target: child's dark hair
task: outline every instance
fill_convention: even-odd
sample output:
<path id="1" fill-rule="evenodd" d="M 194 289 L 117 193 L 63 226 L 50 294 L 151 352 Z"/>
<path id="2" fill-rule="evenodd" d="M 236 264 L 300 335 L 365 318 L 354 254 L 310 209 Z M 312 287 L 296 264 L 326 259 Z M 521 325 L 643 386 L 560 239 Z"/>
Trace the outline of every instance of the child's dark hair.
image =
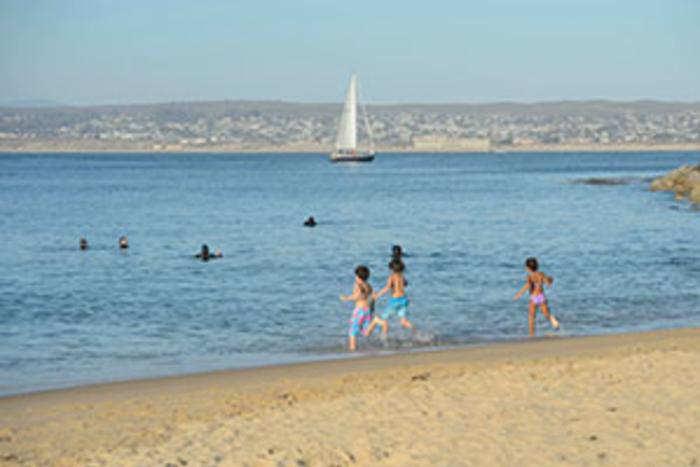
<path id="1" fill-rule="evenodd" d="M 404 271 L 405 267 L 404 263 L 398 258 L 394 258 L 389 262 L 388 266 L 391 271 L 396 273 L 400 273 Z"/>
<path id="2" fill-rule="evenodd" d="M 355 273 L 357 277 L 358 277 L 364 281 L 368 280 L 370 276 L 370 272 L 369 268 L 363 265 L 359 265 L 355 270 Z"/>
<path id="3" fill-rule="evenodd" d="M 392 248 L 392 257 L 395 258 L 401 258 L 403 253 L 402 248 L 400 245 L 393 245 Z"/>
<path id="4" fill-rule="evenodd" d="M 531 258 L 527 258 L 525 262 L 525 266 L 532 271 L 535 272 L 538 270 L 538 260 L 533 257 L 529 257 Z"/>

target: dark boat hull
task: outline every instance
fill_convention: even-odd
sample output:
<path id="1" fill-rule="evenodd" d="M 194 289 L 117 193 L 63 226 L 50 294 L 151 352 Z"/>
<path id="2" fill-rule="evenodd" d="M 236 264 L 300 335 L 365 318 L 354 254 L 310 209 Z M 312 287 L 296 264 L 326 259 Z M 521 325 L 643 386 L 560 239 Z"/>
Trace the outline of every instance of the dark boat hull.
<path id="1" fill-rule="evenodd" d="M 330 158 L 331 162 L 335 163 L 350 162 L 372 162 L 376 156 L 373 155 L 359 155 L 355 156 L 343 156 L 339 158 Z"/>

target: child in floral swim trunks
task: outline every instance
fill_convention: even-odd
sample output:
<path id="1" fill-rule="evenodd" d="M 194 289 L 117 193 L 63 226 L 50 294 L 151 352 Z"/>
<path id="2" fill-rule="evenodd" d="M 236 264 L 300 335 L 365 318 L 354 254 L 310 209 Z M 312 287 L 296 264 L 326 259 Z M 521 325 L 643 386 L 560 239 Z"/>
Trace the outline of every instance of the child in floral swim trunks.
<path id="1" fill-rule="evenodd" d="M 375 300 L 391 290 L 392 296 L 387 307 L 380 317 L 375 316 L 366 333 L 369 337 L 377 325 L 382 326 L 382 334 L 385 339 L 388 333 L 388 320 L 391 316 L 395 315 L 399 317 L 401 325 L 405 328 L 415 330 L 414 325 L 407 319 L 407 311 L 410 303 L 406 295 L 405 289 L 407 282 L 403 276 L 405 266 L 401 259 L 394 257 L 389 264 L 389 269 L 392 271 L 388 279 L 385 287 L 374 295 Z"/>
<path id="2" fill-rule="evenodd" d="M 529 336 L 535 336 L 535 320 L 537 307 L 539 306 L 543 315 L 549 320 L 554 329 L 558 329 L 560 326 L 558 321 L 554 315 L 550 312 L 546 298 L 544 294 L 544 285 L 551 286 L 553 282 L 553 278 L 538 270 L 538 262 L 536 258 L 528 258 L 524 264 L 528 273 L 525 284 L 514 296 L 513 300 L 519 299 L 523 294 L 529 290 L 530 294 L 529 317 Z"/>
<path id="3" fill-rule="evenodd" d="M 355 270 L 356 276 L 352 294 L 350 295 L 340 295 L 340 301 L 355 301 L 356 305 L 350 321 L 349 336 L 349 351 L 355 351 L 357 346 L 357 337 L 365 331 L 365 327 L 371 322 L 370 302 L 373 290 L 368 281 L 370 274 L 369 268 L 363 265 L 359 265 Z"/>

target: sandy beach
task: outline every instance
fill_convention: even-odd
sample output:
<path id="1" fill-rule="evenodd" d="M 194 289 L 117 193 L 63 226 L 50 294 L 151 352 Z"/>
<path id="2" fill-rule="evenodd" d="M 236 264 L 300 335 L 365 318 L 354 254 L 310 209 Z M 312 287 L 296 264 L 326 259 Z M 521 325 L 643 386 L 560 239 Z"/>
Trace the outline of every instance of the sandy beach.
<path id="1" fill-rule="evenodd" d="M 116 383 L 0 398 L 0 465 L 292 465 L 680 465 L 700 465 L 700 402 L 700 327 L 643 333 L 560 339 L 551 338 L 435 352 L 403 354 Z"/>

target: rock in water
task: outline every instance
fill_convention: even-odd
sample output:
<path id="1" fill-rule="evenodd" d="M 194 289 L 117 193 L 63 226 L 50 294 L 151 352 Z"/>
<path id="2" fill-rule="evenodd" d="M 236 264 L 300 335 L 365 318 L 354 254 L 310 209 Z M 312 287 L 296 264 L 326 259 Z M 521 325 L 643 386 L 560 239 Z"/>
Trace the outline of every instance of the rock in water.
<path id="1" fill-rule="evenodd" d="M 688 198 L 691 202 L 695 203 L 700 204 L 700 184 L 699 184 L 695 186 L 694 186 L 690 192 L 688 196 Z"/>
<path id="2" fill-rule="evenodd" d="M 663 176 L 652 181 L 650 187 L 651 191 L 669 191 L 675 193 L 675 198 L 679 200 L 686 199 L 694 203 L 700 203 L 700 164 L 693 166 L 683 166 Z"/>

